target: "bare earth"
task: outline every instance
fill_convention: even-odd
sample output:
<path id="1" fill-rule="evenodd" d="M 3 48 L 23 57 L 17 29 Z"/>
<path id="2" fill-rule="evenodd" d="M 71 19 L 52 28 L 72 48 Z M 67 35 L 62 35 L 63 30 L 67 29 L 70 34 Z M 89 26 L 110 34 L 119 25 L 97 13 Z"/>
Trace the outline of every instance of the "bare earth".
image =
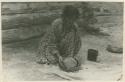
<path id="1" fill-rule="evenodd" d="M 5 80 L 42 80 L 79 80 L 117 80 L 120 76 L 122 72 L 122 68 L 121 70 L 122 64 L 122 54 L 114 54 L 106 51 L 105 49 L 105 45 L 102 45 L 107 42 L 102 38 L 101 39 L 94 36 L 87 36 L 89 37 L 84 38 L 83 42 L 84 48 L 81 48 L 84 50 L 81 50 L 83 58 L 86 58 L 87 50 L 89 48 L 91 48 L 98 49 L 100 53 L 99 60 L 101 62 L 97 63 L 88 61 L 82 61 L 84 62 L 82 70 L 76 73 L 68 73 L 61 71 L 58 67 L 54 66 L 40 65 L 35 62 L 35 52 L 30 52 L 24 49 L 17 50 L 16 47 L 12 52 L 11 48 L 10 48 L 5 49 L 9 51 L 3 52 L 3 62 L 4 76 Z M 96 40 L 98 42 L 91 42 L 92 40 Z"/>
<path id="2" fill-rule="evenodd" d="M 106 50 L 107 45 L 115 42 L 115 44 L 120 45 L 118 44 L 122 45 L 122 25 L 115 25 L 115 26 L 108 28 L 108 29 L 106 32 L 109 31 L 111 34 L 111 36 L 100 36 L 90 35 L 86 35 L 82 37 L 82 47 L 79 54 L 81 55 L 83 59 L 83 63 L 82 68 L 80 71 L 72 73 L 67 73 L 60 70 L 57 66 L 45 65 L 41 65 L 36 63 L 36 59 L 37 46 L 38 46 L 37 42 L 38 40 L 25 41 L 25 42 L 9 44 L 5 44 L 1 47 L 3 47 L 3 55 L 2 53 L 3 59 L 3 69 L 4 81 L 13 80 L 20 81 L 18 80 L 25 81 L 29 81 L 54 80 L 85 80 L 83 81 L 90 80 L 107 80 L 114 81 L 121 79 L 122 73 L 122 54 L 115 53 L 111 53 L 107 51 Z M 98 62 L 94 62 L 88 61 L 86 60 L 87 54 L 87 50 L 90 49 L 97 49 L 99 52 Z M 112 32 L 112 33 L 110 32 L 111 30 Z"/>

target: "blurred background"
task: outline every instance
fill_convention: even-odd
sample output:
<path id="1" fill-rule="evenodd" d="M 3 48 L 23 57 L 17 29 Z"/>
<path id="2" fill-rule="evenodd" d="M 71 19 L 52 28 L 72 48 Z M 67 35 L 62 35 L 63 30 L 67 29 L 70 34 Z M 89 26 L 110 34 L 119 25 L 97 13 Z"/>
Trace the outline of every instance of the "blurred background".
<path id="1" fill-rule="evenodd" d="M 123 33 L 123 3 L 121 2 L 2 2 L 1 6 L 2 26 L 2 52 L 3 62 L 4 74 L 4 78 L 14 80 L 64 80 L 64 78 L 61 78 L 55 75 L 52 75 L 48 76 L 37 69 L 45 68 L 41 66 L 40 66 L 35 63 L 35 57 L 37 53 L 38 44 L 40 39 L 44 35 L 45 31 L 51 27 L 51 23 L 57 18 L 60 17 L 61 13 L 62 10 L 65 5 L 73 5 L 77 7 L 79 9 L 80 13 L 80 17 L 78 21 L 77 20 L 79 27 L 79 32 L 81 36 L 82 42 L 82 47 L 79 54 L 81 54 L 82 58 L 83 58 L 84 70 L 85 75 L 83 75 L 85 80 L 118 80 L 120 76 L 121 78 L 122 69 L 122 65 Z M 99 51 L 98 63 L 96 65 L 91 62 L 87 61 L 86 56 L 87 58 L 87 50 L 89 49 L 95 49 Z M 116 76 L 111 76 L 117 71 L 118 73 L 118 77 Z M 109 68 L 108 67 L 112 69 L 108 70 L 106 72 L 102 70 Z M 100 75 L 105 77 L 98 78 Z M 41 75 L 45 75 L 45 77 L 40 77 Z M 92 72 L 96 74 L 93 76 Z M 110 70 L 111 74 L 108 74 Z M 91 77 L 87 77 L 87 73 L 89 76 Z M 102 66 L 99 65 L 101 64 Z"/>

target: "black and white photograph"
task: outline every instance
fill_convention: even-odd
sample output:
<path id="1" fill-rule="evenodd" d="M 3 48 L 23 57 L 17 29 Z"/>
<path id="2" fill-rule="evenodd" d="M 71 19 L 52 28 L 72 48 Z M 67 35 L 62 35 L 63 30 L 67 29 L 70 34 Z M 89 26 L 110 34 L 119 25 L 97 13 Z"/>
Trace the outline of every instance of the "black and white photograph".
<path id="1" fill-rule="evenodd" d="M 124 2 L 110 2 L 88 1 L 90 2 L 84 1 L 53 1 L 49 2 L 45 1 L 41 2 L 20 2 L 1 2 L 1 20 L 2 54 L 2 72 L 3 82 L 14 81 L 122 81 L 123 79 L 123 18 Z"/>

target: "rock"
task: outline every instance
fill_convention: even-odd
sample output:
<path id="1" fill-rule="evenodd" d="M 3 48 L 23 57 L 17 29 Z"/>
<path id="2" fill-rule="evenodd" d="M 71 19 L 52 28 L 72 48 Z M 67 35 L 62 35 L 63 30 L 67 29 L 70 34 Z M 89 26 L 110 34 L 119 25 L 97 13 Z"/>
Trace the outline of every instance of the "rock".
<path id="1" fill-rule="evenodd" d="M 25 40 L 36 37 L 41 36 L 43 33 L 44 35 L 45 29 L 46 28 L 49 26 L 42 26 L 44 27 L 38 26 L 33 26 L 29 28 L 22 28 L 24 27 L 15 29 L 2 30 L 2 43 L 7 43 L 19 41 Z"/>
<path id="2" fill-rule="evenodd" d="M 117 47 L 110 45 L 107 46 L 107 51 L 114 53 L 123 53 L 123 48 Z"/>
<path id="3" fill-rule="evenodd" d="M 40 26 L 45 25 L 47 25 L 45 24 L 51 25 L 52 21 L 56 19 L 58 16 L 59 18 L 59 14 L 53 13 L 53 12 L 49 14 L 47 13 L 35 13 L 25 14 L 21 14 L 11 15 L 13 16 L 9 15 L 3 15 L 2 18 L 2 30 L 12 29 L 16 28 L 25 27 L 29 27 L 29 28 L 34 25 L 42 25 Z"/>
<path id="4" fill-rule="evenodd" d="M 77 60 L 72 57 L 68 57 L 66 58 L 62 61 L 61 61 L 59 65 L 61 69 L 65 71 L 70 72 L 78 71 L 80 68 L 79 64 L 79 60 Z"/>

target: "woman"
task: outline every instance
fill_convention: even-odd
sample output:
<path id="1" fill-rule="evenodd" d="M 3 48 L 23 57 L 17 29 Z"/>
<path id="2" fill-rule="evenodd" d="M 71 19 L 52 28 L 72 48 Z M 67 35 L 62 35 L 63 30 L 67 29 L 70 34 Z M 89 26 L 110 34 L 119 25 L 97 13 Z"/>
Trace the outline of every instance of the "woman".
<path id="1" fill-rule="evenodd" d="M 68 6 L 65 6 L 62 13 L 61 18 L 56 19 L 52 24 L 52 28 L 48 30 L 44 37 L 43 36 L 40 42 L 39 49 L 39 55 L 38 57 L 40 58 L 38 62 L 42 64 L 55 64 L 55 65 L 60 63 L 60 61 L 62 61 L 67 58 L 69 57 L 73 57 L 68 59 L 70 59 L 74 58 L 79 62 L 79 66 L 81 65 L 77 55 L 78 55 L 79 49 L 80 51 L 81 44 L 81 40 L 77 29 L 78 27 L 75 21 L 77 20 L 79 16 L 79 12 L 78 9 L 70 5 L 66 5 Z M 71 65 L 70 63 L 69 65 Z"/>

